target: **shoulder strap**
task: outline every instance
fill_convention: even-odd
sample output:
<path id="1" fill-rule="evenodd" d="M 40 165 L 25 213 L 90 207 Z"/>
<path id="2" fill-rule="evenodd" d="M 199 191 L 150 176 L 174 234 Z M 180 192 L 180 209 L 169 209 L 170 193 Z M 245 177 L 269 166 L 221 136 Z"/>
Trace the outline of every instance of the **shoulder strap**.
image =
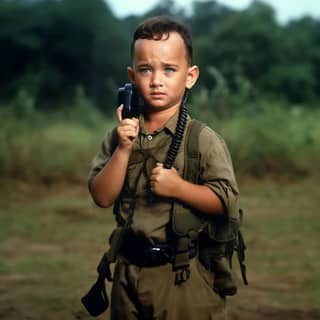
<path id="1" fill-rule="evenodd" d="M 191 120 L 186 129 L 184 157 L 184 167 L 183 178 L 188 181 L 192 183 L 198 183 L 200 172 L 200 163 L 199 140 L 200 131 L 204 128 L 205 125 L 199 121 L 195 120 Z M 198 230 L 202 228 L 204 221 L 200 215 L 197 215 L 190 211 L 190 208 L 184 205 L 177 201 L 174 201 L 172 205 L 172 229 L 176 236 L 180 237 L 189 236 L 191 233 L 198 232 Z"/>
<path id="2" fill-rule="evenodd" d="M 197 183 L 199 179 L 199 167 L 200 161 L 199 142 L 199 138 L 201 130 L 205 127 L 205 124 L 198 120 L 192 119 L 189 124 L 187 128 L 186 136 L 185 141 L 185 145 L 184 168 L 184 179 L 190 182 Z"/>
<path id="3" fill-rule="evenodd" d="M 190 277 L 189 260 L 189 251 L 191 242 L 197 238 L 198 234 L 198 228 L 201 227 L 202 223 L 201 219 L 194 215 L 189 210 L 179 203 L 173 203 L 172 214 L 172 228 L 177 237 L 176 239 L 175 252 L 175 258 L 173 262 L 173 269 L 176 273 L 175 282 L 178 285 L 186 281 Z M 197 120 L 191 120 L 186 130 L 184 158 L 184 170 L 183 177 L 188 181 L 194 183 L 198 183 L 200 162 L 199 143 L 199 136 L 201 131 L 205 126 L 203 123 Z"/>

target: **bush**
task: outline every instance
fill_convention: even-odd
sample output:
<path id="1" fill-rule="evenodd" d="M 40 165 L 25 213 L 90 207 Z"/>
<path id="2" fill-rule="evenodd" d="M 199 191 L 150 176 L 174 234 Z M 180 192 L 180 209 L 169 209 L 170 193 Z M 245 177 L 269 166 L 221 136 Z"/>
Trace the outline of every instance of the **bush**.
<path id="1" fill-rule="evenodd" d="M 115 124 L 115 119 L 108 119 L 101 115 L 79 90 L 75 105 L 70 105 L 65 111 L 54 114 L 43 114 L 29 107 L 24 107 L 22 101 L 32 101 L 22 97 L 25 93 L 20 93 L 19 103 L 12 107 L 0 107 L 0 123 L 1 127 L 0 146 L 0 176 L 3 177 L 50 183 L 57 180 L 72 181 L 86 180 L 91 160 L 99 148 L 100 142 L 106 130 Z M 219 117 L 207 108 L 197 115 L 224 137 L 230 150 L 235 167 L 237 176 L 255 176 L 260 177 L 274 175 L 294 176 L 304 174 L 311 174 L 319 171 L 320 155 L 320 129 L 318 122 L 320 111 L 311 111 L 304 107 L 287 108 L 283 105 L 261 101 L 243 109 L 240 105 L 238 111 L 228 116 Z"/>
<path id="2" fill-rule="evenodd" d="M 234 116 L 219 123 L 218 129 L 226 140 L 231 151 L 235 166 L 239 174 L 244 175 L 264 176 L 271 175 L 283 175 L 288 176 L 314 173 L 319 169 L 320 157 L 320 131 L 317 121 L 320 115 L 320 111 L 308 111 L 300 107 L 293 108 L 289 109 L 279 105 L 262 102 L 254 113 L 242 112 L 237 112 Z"/>
<path id="3" fill-rule="evenodd" d="M 79 119 L 79 113 L 72 120 L 61 113 L 49 116 L 35 111 L 27 117 L 23 118 L 17 116 L 13 108 L 3 107 L 0 110 L 0 123 L 1 127 L 0 148 L 0 177 L 32 181 L 41 181 L 48 183 L 58 180 L 77 181 L 85 179 L 88 172 L 91 160 L 98 149 L 100 140 L 103 135 L 106 128 L 112 126 L 112 121 L 98 116 L 98 111 L 88 109 L 88 114 L 83 123 Z M 96 115 L 91 117 L 91 113 Z"/>

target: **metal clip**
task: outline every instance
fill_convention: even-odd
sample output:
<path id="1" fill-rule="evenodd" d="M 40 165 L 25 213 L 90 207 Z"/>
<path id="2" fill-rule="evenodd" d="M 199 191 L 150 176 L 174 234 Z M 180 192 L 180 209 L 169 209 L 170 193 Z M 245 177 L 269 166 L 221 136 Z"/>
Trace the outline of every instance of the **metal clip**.
<path id="1" fill-rule="evenodd" d="M 190 276 L 190 270 L 189 268 L 185 268 L 181 270 L 176 272 L 175 279 L 175 285 L 179 285 L 188 280 Z"/>

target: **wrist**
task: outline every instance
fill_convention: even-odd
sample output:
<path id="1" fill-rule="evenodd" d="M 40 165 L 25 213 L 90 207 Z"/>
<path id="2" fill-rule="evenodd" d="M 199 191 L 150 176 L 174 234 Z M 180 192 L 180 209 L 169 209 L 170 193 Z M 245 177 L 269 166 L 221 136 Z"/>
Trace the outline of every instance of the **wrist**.
<path id="1" fill-rule="evenodd" d="M 128 146 L 122 145 L 119 144 L 116 149 L 115 152 L 116 153 L 120 156 L 124 158 L 128 158 L 129 159 L 132 149 L 132 146 Z"/>

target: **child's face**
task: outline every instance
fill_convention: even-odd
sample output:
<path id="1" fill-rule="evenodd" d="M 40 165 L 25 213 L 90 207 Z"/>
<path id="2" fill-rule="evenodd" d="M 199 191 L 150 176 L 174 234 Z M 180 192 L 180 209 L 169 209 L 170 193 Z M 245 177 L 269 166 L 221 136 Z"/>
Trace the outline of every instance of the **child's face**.
<path id="1" fill-rule="evenodd" d="M 134 49 L 133 64 L 133 68 L 128 68 L 128 72 L 131 82 L 137 85 L 144 100 L 151 109 L 162 110 L 174 107 L 179 107 L 182 99 L 185 88 L 192 88 L 198 77 L 198 67 L 189 65 L 186 49 L 182 38 L 177 32 L 172 32 L 167 39 L 166 35 L 160 40 L 138 39 L 135 43 Z"/>

